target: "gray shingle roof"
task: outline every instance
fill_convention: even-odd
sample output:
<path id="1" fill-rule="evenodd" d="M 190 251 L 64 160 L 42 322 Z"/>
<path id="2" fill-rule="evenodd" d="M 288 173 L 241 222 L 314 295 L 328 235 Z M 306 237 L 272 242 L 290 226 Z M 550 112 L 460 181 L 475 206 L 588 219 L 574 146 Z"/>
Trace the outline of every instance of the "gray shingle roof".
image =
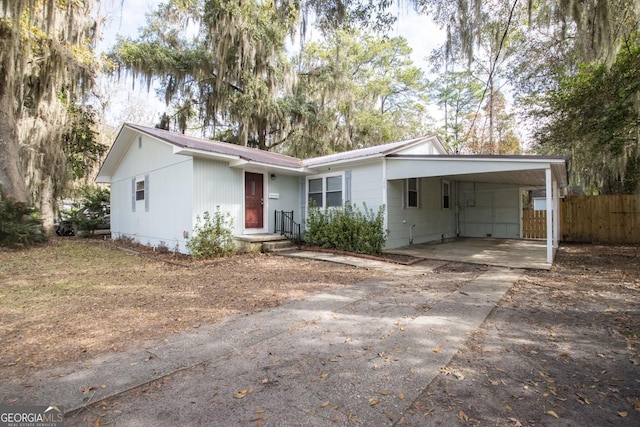
<path id="1" fill-rule="evenodd" d="M 295 168 L 299 168 L 303 167 L 301 160 L 296 158 L 277 153 L 237 145 L 233 144 L 203 139 L 159 129 L 132 124 L 126 124 L 126 126 L 176 146 L 183 148 L 197 150 L 231 156 L 236 156 L 244 160 L 282 167 Z"/>
<path id="2" fill-rule="evenodd" d="M 431 137 L 424 137 L 403 141 L 390 143 L 359 149 L 328 155 L 303 160 L 303 165 L 310 167 L 317 165 L 328 163 L 345 161 L 388 154 L 395 151 L 412 145 L 418 142 L 423 142 Z"/>

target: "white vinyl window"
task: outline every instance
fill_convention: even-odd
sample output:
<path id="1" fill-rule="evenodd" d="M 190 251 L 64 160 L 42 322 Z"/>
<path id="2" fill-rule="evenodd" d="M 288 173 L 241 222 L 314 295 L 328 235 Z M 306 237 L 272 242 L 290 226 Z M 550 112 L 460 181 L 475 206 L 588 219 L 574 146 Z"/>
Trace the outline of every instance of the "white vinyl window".
<path id="1" fill-rule="evenodd" d="M 407 178 L 405 184 L 406 191 L 405 196 L 405 207 L 410 208 L 419 208 L 419 178 Z"/>
<path id="2" fill-rule="evenodd" d="M 307 182 L 308 194 L 308 200 L 310 204 L 314 203 L 317 207 L 326 208 L 341 206 L 343 202 L 344 186 L 344 178 L 342 174 L 337 175 L 328 175 L 309 178 Z"/>

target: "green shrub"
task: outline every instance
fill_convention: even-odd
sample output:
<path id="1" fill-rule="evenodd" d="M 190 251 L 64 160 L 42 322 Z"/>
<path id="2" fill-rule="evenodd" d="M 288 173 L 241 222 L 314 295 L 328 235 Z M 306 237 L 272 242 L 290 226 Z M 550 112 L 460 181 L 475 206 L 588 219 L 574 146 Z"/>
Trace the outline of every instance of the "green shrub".
<path id="1" fill-rule="evenodd" d="M 33 244 L 46 241 L 46 236 L 37 212 L 35 209 L 28 207 L 25 203 L 19 202 L 7 197 L 0 191 L 0 246 L 4 246 L 14 248 L 20 248 L 29 246 Z"/>
<path id="2" fill-rule="evenodd" d="M 69 210 L 62 212 L 63 219 L 71 221 L 76 229 L 86 236 L 91 235 L 99 228 L 108 228 L 110 220 L 110 209 L 109 205 L 110 199 L 110 195 L 109 190 L 93 186 L 85 186 L 81 188 L 81 199 L 74 207 Z"/>
<path id="3" fill-rule="evenodd" d="M 377 214 L 363 203 L 363 210 L 358 209 L 355 204 L 347 203 L 343 207 L 328 209 L 323 211 L 313 204 L 309 208 L 305 232 L 305 240 L 309 244 L 327 248 L 366 254 L 377 254 L 381 252 L 386 240 L 386 234 L 383 228 L 384 206 L 379 207 Z"/>
<path id="4" fill-rule="evenodd" d="M 228 212 L 224 215 L 220 212 L 220 208 L 218 205 L 212 219 L 208 211 L 203 214 L 202 223 L 199 215 L 196 219 L 193 235 L 186 243 L 186 247 L 194 258 L 210 258 L 231 255 L 235 253 L 235 245 L 233 239 L 233 219 Z"/>

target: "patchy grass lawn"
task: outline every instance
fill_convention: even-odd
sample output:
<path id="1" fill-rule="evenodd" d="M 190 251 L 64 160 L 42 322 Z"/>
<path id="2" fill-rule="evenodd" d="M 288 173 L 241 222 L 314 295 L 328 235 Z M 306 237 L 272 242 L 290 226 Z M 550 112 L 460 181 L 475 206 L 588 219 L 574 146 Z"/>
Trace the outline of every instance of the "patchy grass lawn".
<path id="1" fill-rule="evenodd" d="M 376 272 L 325 263 L 258 254 L 248 254 L 204 262 L 191 262 L 184 259 L 177 263 L 166 262 L 171 256 L 158 257 L 141 256 L 117 248 L 110 243 L 80 239 L 56 238 L 45 245 L 22 251 L 0 250 L 0 341 L 0 376 L 4 378 L 20 378 L 40 369 L 91 358 L 101 353 L 119 350 L 205 324 L 218 322 L 230 315 L 241 312 L 250 312 L 276 306 L 287 300 L 330 287 L 347 285 L 376 276 Z"/>

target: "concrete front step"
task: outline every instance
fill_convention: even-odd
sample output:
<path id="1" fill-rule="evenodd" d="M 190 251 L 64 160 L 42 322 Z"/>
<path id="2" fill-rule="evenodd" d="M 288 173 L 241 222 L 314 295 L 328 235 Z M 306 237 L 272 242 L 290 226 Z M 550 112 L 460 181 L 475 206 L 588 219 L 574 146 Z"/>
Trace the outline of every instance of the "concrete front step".
<path id="1" fill-rule="evenodd" d="M 281 240 L 279 241 L 263 242 L 262 249 L 263 252 L 276 252 L 292 250 L 296 248 L 296 247 L 291 241 L 287 240 Z"/>

